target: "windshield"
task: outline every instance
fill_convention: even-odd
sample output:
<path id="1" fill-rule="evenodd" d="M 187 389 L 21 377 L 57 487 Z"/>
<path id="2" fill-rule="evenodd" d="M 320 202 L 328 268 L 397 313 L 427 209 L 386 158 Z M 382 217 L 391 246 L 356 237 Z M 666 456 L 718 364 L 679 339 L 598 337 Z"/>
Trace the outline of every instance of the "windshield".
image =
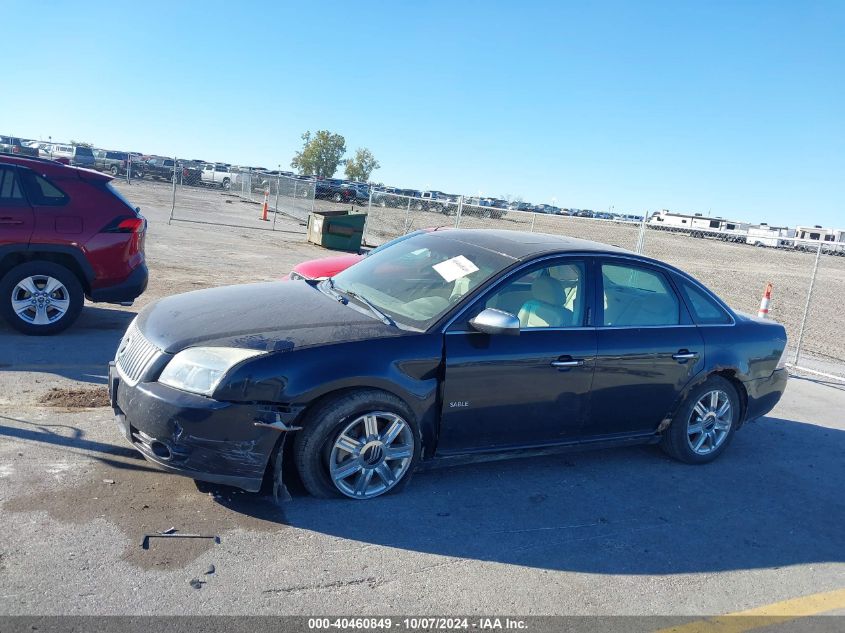
<path id="1" fill-rule="evenodd" d="M 469 244 L 448 238 L 444 235 L 422 234 L 394 244 L 376 252 L 332 278 L 335 290 L 341 293 L 350 292 L 360 296 L 390 317 L 399 325 L 422 330 L 427 329 L 475 288 L 514 262 L 512 258 Z"/>

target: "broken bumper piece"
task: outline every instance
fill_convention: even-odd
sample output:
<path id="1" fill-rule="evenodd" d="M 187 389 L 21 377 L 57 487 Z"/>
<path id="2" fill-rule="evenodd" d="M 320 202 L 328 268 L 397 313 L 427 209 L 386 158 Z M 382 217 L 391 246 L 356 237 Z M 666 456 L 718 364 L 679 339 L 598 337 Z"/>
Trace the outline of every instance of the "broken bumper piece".
<path id="1" fill-rule="evenodd" d="M 256 493 L 261 486 L 266 467 L 284 427 L 273 423 L 274 417 L 258 405 L 221 402 L 202 396 L 188 393 L 154 382 L 130 385 L 122 381 L 112 364 L 109 369 L 109 393 L 117 424 L 123 436 L 149 461 L 166 471 L 203 481 L 233 486 Z"/>

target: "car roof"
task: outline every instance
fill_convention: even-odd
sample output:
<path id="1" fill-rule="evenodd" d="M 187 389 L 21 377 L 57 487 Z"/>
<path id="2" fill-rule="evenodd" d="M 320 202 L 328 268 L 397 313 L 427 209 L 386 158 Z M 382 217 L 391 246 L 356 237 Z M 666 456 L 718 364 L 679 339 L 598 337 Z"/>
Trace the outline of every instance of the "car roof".
<path id="1" fill-rule="evenodd" d="M 619 247 L 588 240 L 565 236 L 519 231 L 488 229 L 448 229 L 428 234 L 439 239 L 453 239 L 484 248 L 517 259 L 527 259 L 548 253 L 569 252 L 583 252 L 634 255 L 631 251 Z"/>

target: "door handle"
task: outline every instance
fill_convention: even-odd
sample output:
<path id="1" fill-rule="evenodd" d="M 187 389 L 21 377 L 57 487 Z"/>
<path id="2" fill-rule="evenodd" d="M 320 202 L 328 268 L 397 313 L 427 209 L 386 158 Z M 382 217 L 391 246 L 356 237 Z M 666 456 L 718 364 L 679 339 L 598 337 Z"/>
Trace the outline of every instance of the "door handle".
<path id="1" fill-rule="evenodd" d="M 561 360 L 553 361 L 549 364 L 556 368 L 568 368 L 580 366 L 584 364 L 584 359 L 570 359 L 568 360 Z"/>
<path id="2" fill-rule="evenodd" d="M 684 362 L 698 357 L 698 352 L 691 352 L 687 350 L 679 350 L 678 352 L 672 355 L 672 358 L 680 362 Z"/>

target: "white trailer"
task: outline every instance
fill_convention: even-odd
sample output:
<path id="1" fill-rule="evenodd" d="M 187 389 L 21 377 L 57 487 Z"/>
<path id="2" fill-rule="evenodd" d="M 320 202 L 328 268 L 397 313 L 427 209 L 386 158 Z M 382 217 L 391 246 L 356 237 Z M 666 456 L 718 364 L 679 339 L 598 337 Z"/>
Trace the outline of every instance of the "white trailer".
<path id="1" fill-rule="evenodd" d="M 778 248 L 793 246 L 795 235 L 795 230 L 783 227 L 770 226 L 762 223 L 761 225 L 749 227 L 745 241 L 749 244 L 755 246 Z"/>

